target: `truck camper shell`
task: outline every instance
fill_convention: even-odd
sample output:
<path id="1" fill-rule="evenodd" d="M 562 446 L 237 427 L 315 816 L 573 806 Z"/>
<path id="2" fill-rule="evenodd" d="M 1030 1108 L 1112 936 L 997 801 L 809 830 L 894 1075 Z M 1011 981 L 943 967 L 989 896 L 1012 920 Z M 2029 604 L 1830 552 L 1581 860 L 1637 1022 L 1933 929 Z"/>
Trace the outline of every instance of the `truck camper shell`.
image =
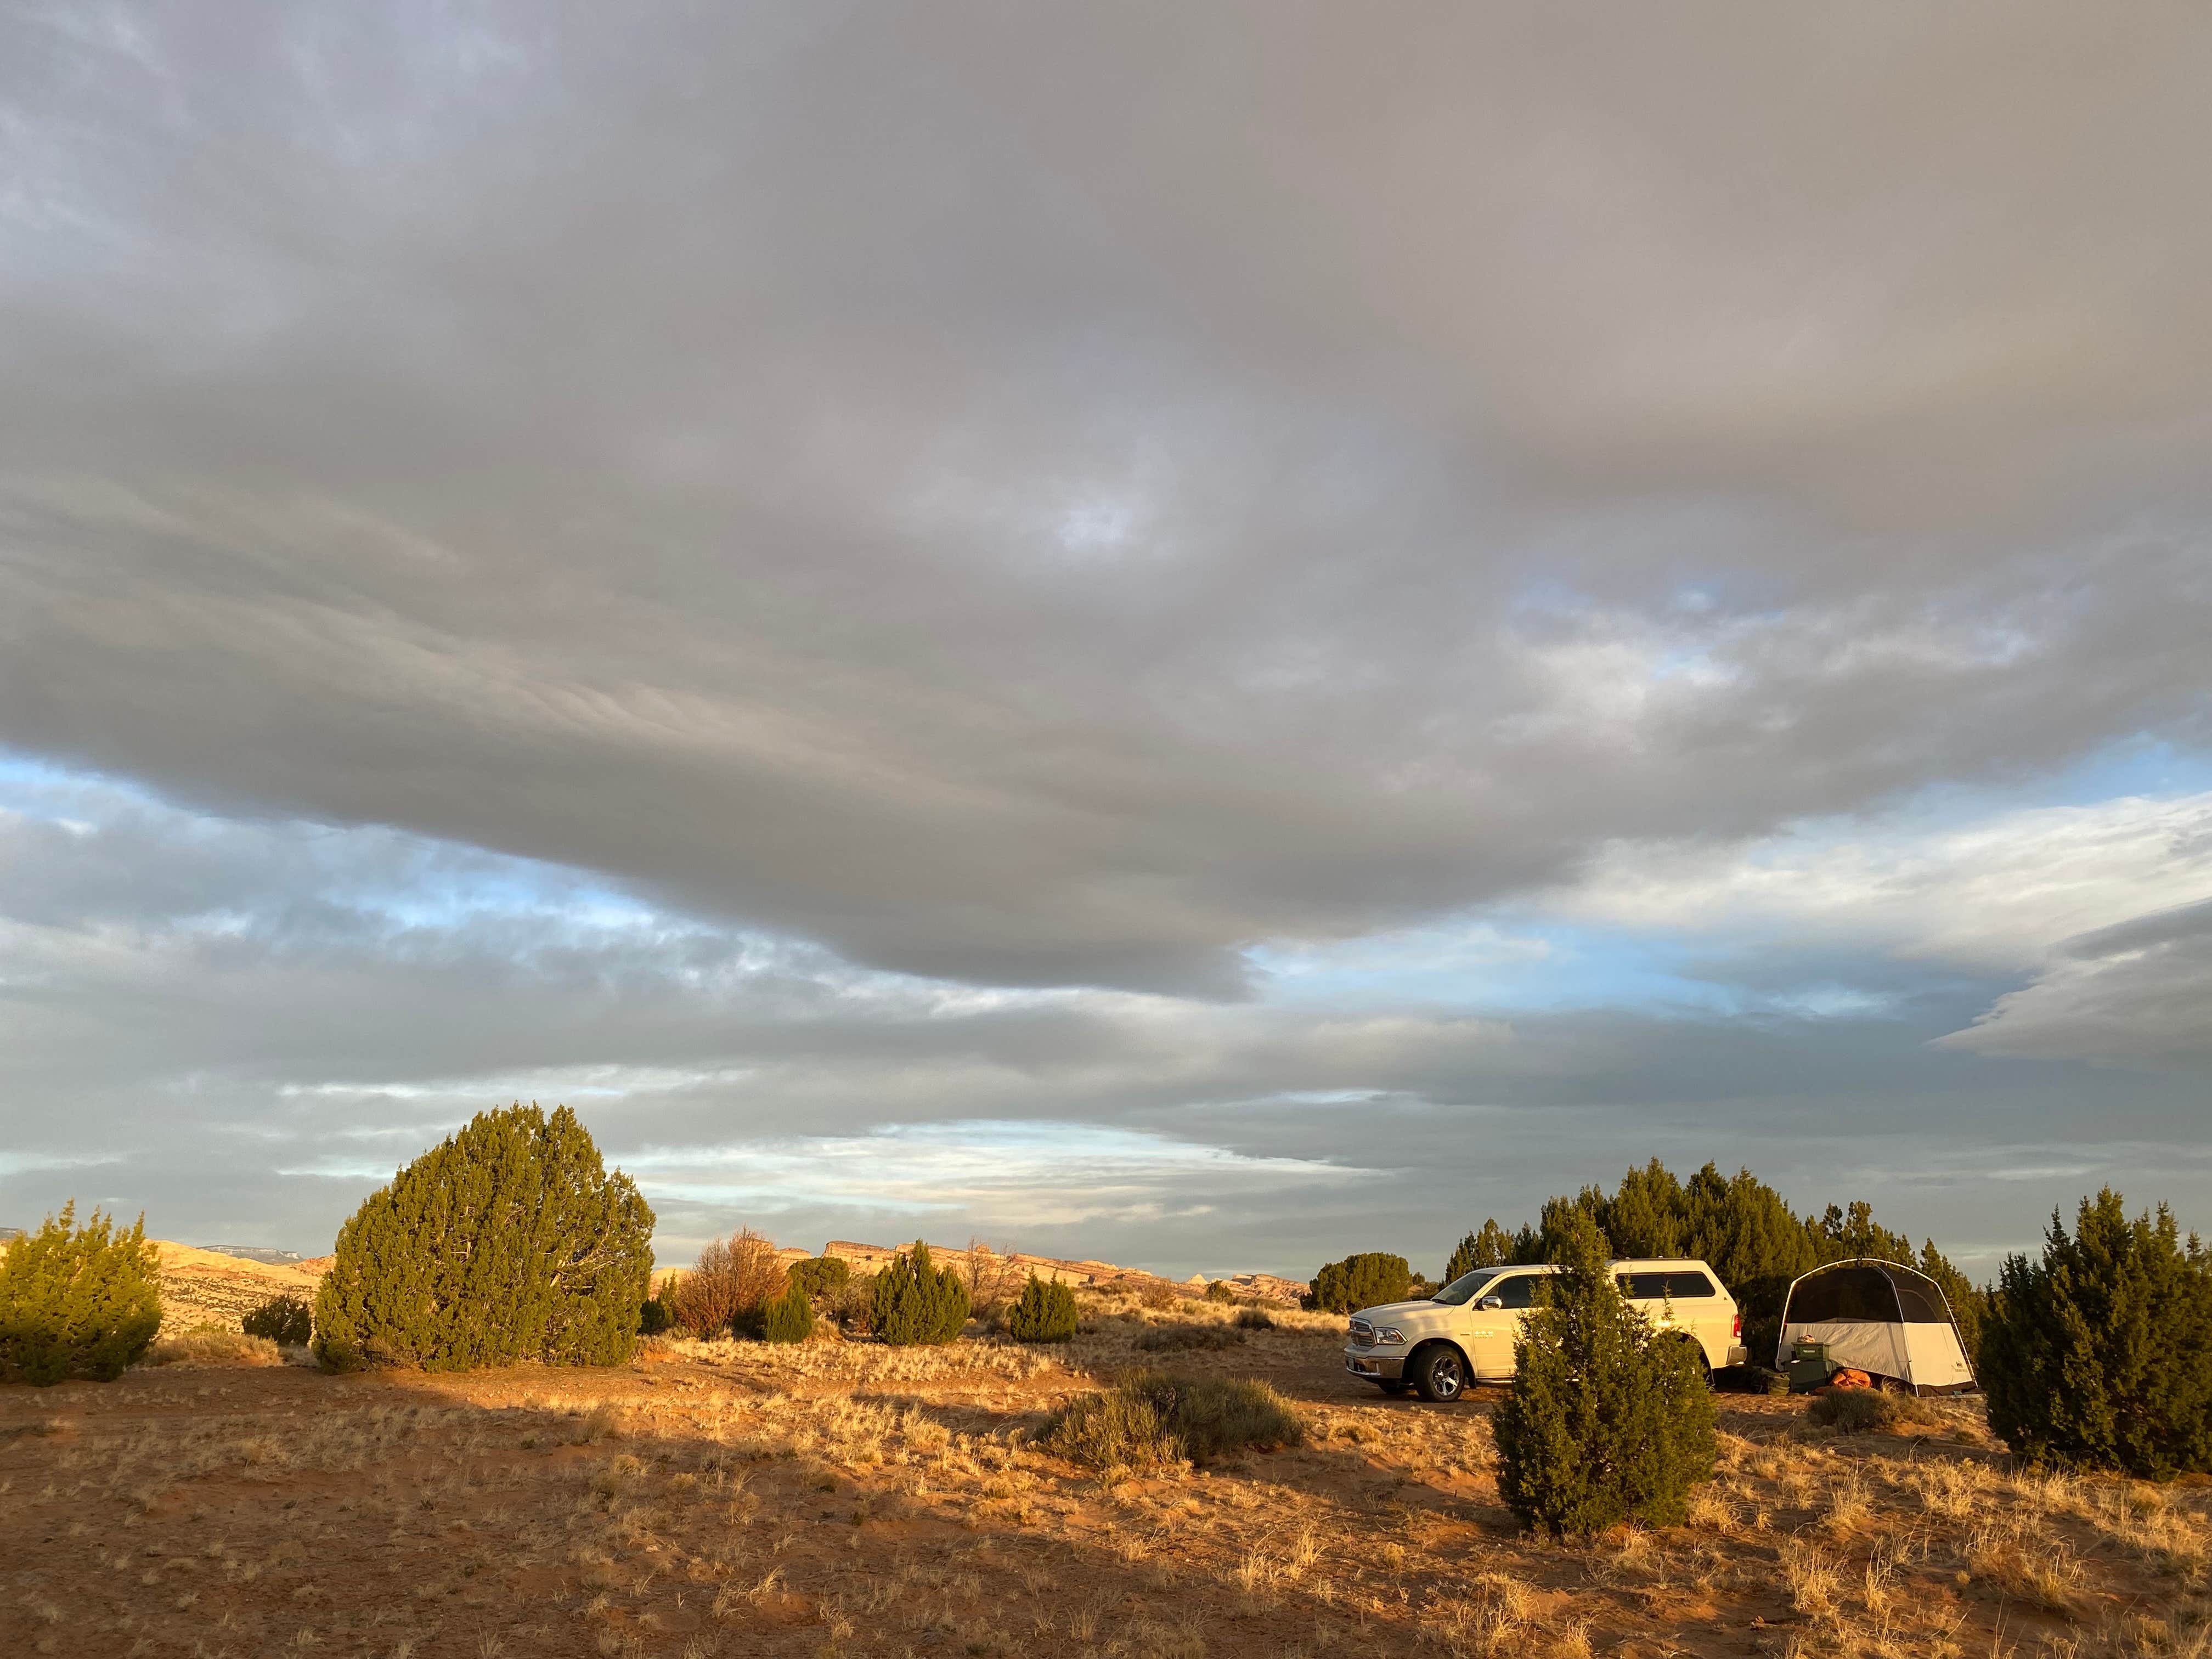
<path id="1" fill-rule="evenodd" d="M 1792 1347 L 1802 1341 L 1823 1345 L 1831 1367 L 1856 1369 L 1907 1386 L 1917 1395 L 1961 1391 L 1976 1386 L 1973 1373 L 1943 1291 L 1935 1279 L 1904 1264 L 1869 1259 L 1856 1259 L 1826 1265 L 1794 1280 L 1786 1296 L 1776 1369 L 1787 1369 Z"/>

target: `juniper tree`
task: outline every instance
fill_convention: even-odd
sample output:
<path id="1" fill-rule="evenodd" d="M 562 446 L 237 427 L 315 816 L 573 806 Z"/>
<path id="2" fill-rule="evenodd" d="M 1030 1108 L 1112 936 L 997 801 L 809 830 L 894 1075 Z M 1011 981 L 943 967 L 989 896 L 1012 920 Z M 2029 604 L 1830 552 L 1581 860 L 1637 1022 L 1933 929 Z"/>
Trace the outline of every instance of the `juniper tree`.
<path id="1" fill-rule="evenodd" d="M 793 1343 L 804 1341 L 813 1334 L 814 1315 L 805 1285 L 794 1276 L 790 1279 L 783 1295 L 766 1306 L 762 1319 L 762 1337 L 769 1343 Z"/>
<path id="2" fill-rule="evenodd" d="M 1526 1526 L 1546 1532 L 1588 1534 L 1631 1519 L 1662 1526 L 1682 1520 L 1689 1488 L 1711 1476 L 1715 1457 L 1714 1410 L 1690 1342 L 1659 1333 L 1623 1298 L 1613 1279 L 1596 1228 L 1585 1213 L 1563 1216 L 1555 1240 L 1561 1272 L 1543 1280 L 1516 1342 L 1515 1383 L 1494 1419 L 1501 1494 Z"/>
<path id="3" fill-rule="evenodd" d="M 606 1170 L 590 1135 L 565 1106 L 547 1114 L 519 1105 L 486 1113 L 398 1172 L 345 1223 L 315 1304 L 315 1352 L 333 1369 L 386 1363 L 442 1371 L 532 1360 L 564 1364 L 614 1364 L 629 1358 L 651 1273 L 652 1212 L 627 1176 Z"/>
<path id="4" fill-rule="evenodd" d="M 111 1218 L 95 1210 L 84 1227 L 76 1227 L 73 1199 L 37 1230 L 0 1251 L 0 1378 L 45 1386 L 75 1378 L 111 1381 L 143 1354 L 161 1323 L 158 1249 L 144 1239 L 143 1214 L 127 1233 L 116 1229 Z"/>
<path id="5" fill-rule="evenodd" d="M 1322 1267 L 1310 1286 L 1310 1297 L 1315 1307 L 1334 1312 L 1346 1312 L 1405 1299 L 1410 1288 L 1412 1274 L 1405 1257 L 1382 1253 L 1359 1253 Z"/>
<path id="6" fill-rule="evenodd" d="M 2192 1235 L 2185 1247 L 2166 1207 L 2129 1219 L 2119 1195 L 2106 1188 L 2081 1202 L 2071 1237 L 2055 1211 L 2039 1263 L 2017 1255 L 2005 1261 L 1984 1324 L 1977 1370 L 1988 1396 L 1990 1425 L 2022 1458 L 2067 1467 L 2118 1469 L 2154 1480 L 2212 1469 L 2212 1261 Z"/>
<path id="7" fill-rule="evenodd" d="M 934 1267 L 927 1245 L 918 1239 L 910 1251 L 901 1252 L 875 1277 L 872 1323 L 873 1333 L 886 1343 L 901 1346 L 948 1343 L 961 1333 L 969 1312 L 969 1292 L 957 1268 Z"/>
<path id="8" fill-rule="evenodd" d="M 1513 1260 L 1513 1239 L 1493 1218 L 1485 1221 L 1480 1231 L 1466 1235 L 1452 1253 L 1443 1273 L 1443 1282 L 1448 1284 L 1476 1269 L 1506 1266 Z"/>
<path id="9" fill-rule="evenodd" d="M 1057 1281 L 1044 1281 L 1033 1273 L 1028 1279 L 1021 1297 L 1008 1318 L 1008 1333 L 1017 1340 L 1028 1342 L 1065 1342 L 1074 1338 L 1079 1322 L 1077 1304 L 1071 1288 Z"/>
<path id="10" fill-rule="evenodd" d="M 792 1279 L 804 1285 L 809 1298 L 818 1300 L 832 1299 L 847 1286 L 851 1278 L 851 1265 L 845 1258 L 824 1255 L 794 1262 L 788 1270 Z"/>

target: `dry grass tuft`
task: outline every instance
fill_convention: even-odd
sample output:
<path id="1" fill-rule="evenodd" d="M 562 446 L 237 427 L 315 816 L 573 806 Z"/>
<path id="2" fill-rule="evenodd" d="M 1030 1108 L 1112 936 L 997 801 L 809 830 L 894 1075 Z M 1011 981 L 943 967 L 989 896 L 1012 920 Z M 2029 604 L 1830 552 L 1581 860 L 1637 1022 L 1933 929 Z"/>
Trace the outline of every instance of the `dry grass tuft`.
<path id="1" fill-rule="evenodd" d="M 214 1324 L 203 1324 L 177 1334 L 159 1337 L 150 1345 L 142 1363 L 152 1366 L 175 1365 L 210 1367 L 263 1367 L 285 1364 L 285 1357 L 273 1340 Z"/>

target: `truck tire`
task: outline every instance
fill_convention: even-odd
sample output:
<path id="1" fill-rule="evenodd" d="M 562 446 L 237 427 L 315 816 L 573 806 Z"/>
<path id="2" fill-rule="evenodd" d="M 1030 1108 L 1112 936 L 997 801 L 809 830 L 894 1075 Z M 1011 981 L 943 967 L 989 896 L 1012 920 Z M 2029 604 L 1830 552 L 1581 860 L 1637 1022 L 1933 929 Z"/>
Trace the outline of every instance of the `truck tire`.
<path id="1" fill-rule="evenodd" d="M 1454 1345 L 1439 1341 L 1416 1351 L 1407 1362 L 1406 1373 L 1423 1401 L 1431 1403 L 1447 1403 L 1461 1398 L 1470 1381 L 1466 1359 Z"/>

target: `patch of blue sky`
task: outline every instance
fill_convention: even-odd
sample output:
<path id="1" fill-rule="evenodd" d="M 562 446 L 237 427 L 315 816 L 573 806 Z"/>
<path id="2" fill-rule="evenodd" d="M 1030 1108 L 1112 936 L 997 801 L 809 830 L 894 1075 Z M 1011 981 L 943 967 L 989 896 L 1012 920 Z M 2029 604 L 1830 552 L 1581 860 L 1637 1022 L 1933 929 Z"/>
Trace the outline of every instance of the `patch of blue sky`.
<path id="1" fill-rule="evenodd" d="M 1492 921 L 1463 919 L 1323 946 L 1261 945 L 1244 952 L 1267 1000 L 1287 1006 L 1354 1012 L 1421 1007 L 1500 1013 L 1605 1008 L 1729 1012 L 1735 1005 L 1728 988 L 1694 971 L 1698 941 L 1533 918 L 1509 930 Z"/>

